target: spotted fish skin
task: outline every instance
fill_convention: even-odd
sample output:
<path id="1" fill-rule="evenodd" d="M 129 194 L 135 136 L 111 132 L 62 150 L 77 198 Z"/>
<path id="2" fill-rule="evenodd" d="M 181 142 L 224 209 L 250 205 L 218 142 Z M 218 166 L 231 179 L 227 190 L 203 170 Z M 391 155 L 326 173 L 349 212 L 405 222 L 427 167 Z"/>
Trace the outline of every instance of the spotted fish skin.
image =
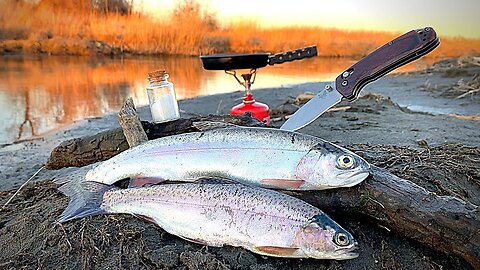
<path id="1" fill-rule="evenodd" d="M 193 181 L 202 177 L 215 177 L 234 180 L 246 184 L 276 189 L 297 190 L 317 190 L 342 187 L 348 187 L 358 184 L 368 176 L 369 166 L 367 162 L 357 155 L 339 146 L 316 137 L 294 132 L 265 128 L 245 128 L 235 127 L 175 135 L 152 140 L 125 151 L 114 157 L 101 163 L 87 173 L 86 180 L 98 182 L 110 185 L 124 178 L 152 179 L 159 182 L 164 180 L 181 181 Z M 343 155 L 349 155 L 354 163 L 353 167 L 347 169 L 339 168 L 337 159 Z"/>
<path id="2" fill-rule="evenodd" d="M 75 182 L 66 184 L 59 189 L 71 198 L 70 204 L 59 219 L 60 222 L 91 215 L 107 213 L 126 213 L 144 217 L 170 233 L 190 241 L 218 247 L 226 245 L 242 247 L 258 254 L 281 257 L 331 259 L 351 259 L 358 255 L 352 252 L 356 247 L 356 243 L 351 235 L 319 209 L 301 200 L 276 191 L 235 183 L 191 183 L 169 184 L 123 189 L 92 182 Z M 340 232 L 349 245 L 339 246 L 334 242 Z"/>
<path id="3" fill-rule="evenodd" d="M 148 187 L 117 190 L 105 193 L 101 208 L 110 213 L 126 213 L 137 214 L 150 217 L 162 228 L 172 234 L 198 240 L 212 246 L 230 245 L 235 246 L 291 246 L 296 232 L 310 220 L 315 215 L 321 213 L 320 210 L 299 200 L 288 197 L 278 192 L 266 191 L 237 184 L 167 184 Z"/>

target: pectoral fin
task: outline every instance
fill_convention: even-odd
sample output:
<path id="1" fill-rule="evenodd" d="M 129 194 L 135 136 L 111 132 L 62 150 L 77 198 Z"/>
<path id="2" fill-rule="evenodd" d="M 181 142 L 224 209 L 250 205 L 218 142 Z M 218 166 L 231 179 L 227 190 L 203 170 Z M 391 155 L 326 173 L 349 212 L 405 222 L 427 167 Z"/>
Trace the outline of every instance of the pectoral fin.
<path id="1" fill-rule="evenodd" d="M 132 214 L 132 215 L 145 221 L 148 222 L 155 224 L 157 224 L 155 220 L 152 218 L 144 215 L 136 214 Z"/>
<path id="2" fill-rule="evenodd" d="M 141 187 L 149 185 L 155 185 L 163 182 L 167 180 L 164 179 L 159 177 L 134 177 L 131 182 L 130 182 L 128 187 Z"/>
<path id="3" fill-rule="evenodd" d="M 260 182 L 265 185 L 280 189 L 299 189 L 305 182 L 304 180 L 296 179 L 262 179 Z"/>
<path id="4" fill-rule="evenodd" d="M 224 246 L 222 244 L 208 243 L 201 240 L 189 238 L 188 237 L 180 236 L 179 235 L 177 236 L 187 241 L 202 245 L 207 246 L 216 247 L 220 247 Z"/>
<path id="5" fill-rule="evenodd" d="M 260 254 L 265 255 L 277 257 L 300 257 L 298 254 L 299 249 L 297 248 L 282 247 L 270 246 L 257 246 L 259 247 L 254 247 L 254 251 Z"/>

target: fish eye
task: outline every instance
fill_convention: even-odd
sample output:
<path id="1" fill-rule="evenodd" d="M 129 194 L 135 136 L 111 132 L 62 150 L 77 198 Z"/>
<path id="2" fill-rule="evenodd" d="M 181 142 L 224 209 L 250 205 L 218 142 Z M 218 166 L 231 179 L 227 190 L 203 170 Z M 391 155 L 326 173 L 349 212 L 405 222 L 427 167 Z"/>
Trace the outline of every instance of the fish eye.
<path id="1" fill-rule="evenodd" d="M 337 162 L 340 167 L 343 168 L 347 169 L 352 167 L 354 164 L 354 160 L 352 156 L 348 154 L 344 154 L 344 155 L 339 156 Z"/>
<path id="2" fill-rule="evenodd" d="M 337 245 L 341 246 L 345 246 L 349 245 L 350 241 L 348 236 L 346 234 L 342 233 L 336 233 L 334 237 L 334 241 Z"/>

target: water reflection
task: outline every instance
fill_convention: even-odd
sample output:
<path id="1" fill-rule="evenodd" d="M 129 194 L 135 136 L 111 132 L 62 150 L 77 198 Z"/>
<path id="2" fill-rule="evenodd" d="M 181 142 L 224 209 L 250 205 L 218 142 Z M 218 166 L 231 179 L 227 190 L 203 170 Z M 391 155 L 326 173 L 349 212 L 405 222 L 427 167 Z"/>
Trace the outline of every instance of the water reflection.
<path id="1" fill-rule="evenodd" d="M 127 97 L 132 97 L 137 105 L 148 105 L 145 87 L 147 83 L 146 76 L 148 72 L 158 69 L 166 69 L 170 76 L 170 80 L 174 83 L 178 100 L 197 96 L 236 91 L 243 89 L 233 78 L 220 71 L 204 71 L 198 57 L 167 57 L 122 59 L 67 57 L 8 57 L 0 59 L 0 104 L 1 108 L 0 143 L 5 143 L 38 135 L 86 117 L 98 116 L 118 109 Z M 355 61 L 351 59 L 333 59 L 315 58 L 259 69 L 253 89 L 269 87 L 278 87 L 283 85 L 313 81 L 322 81 L 333 80 L 337 74 Z M 413 65 L 406 69 L 413 69 L 417 67 Z"/>

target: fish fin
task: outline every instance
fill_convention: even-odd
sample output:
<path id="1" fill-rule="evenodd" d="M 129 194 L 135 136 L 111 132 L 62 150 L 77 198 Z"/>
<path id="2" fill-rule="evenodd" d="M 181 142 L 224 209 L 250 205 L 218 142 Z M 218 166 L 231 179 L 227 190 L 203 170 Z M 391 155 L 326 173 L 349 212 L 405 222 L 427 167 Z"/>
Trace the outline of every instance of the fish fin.
<path id="1" fill-rule="evenodd" d="M 158 177 L 134 177 L 130 182 L 128 186 L 129 188 L 134 187 L 141 187 L 150 185 L 154 185 L 159 184 L 166 181 L 165 179 Z"/>
<path id="2" fill-rule="evenodd" d="M 260 180 L 261 184 L 269 186 L 280 189 L 294 189 L 292 190 L 299 189 L 304 183 L 305 185 L 305 181 L 300 179 L 270 179 L 266 178 L 268 179 L 264 179 Z"/>
<path id="3" fill-rule="evenodd" d="M 300 249 L 296 248 L 285 247 L 269 246 L 256 246 L 258 247 L 254 247 L 254 251 L 260 254 L 278 257 L 297 257 L 297 251 Z"/>
<path id="4" fill-rule="evenodd" d="M 60 223 L 74 219 L 106 213 L 106 211 L 101 208 L 104 193 L 109 190 L 118 189 L 115 187 L 95 182 L 79 181 L 70 181 L 57 189 L 70 198 L 69 204 L 57 220 Z"/>
<path id="5" fill-rule="evenodd" d="M 144 215 L 136 214 L 131 214 L 134 216 L 138 218 L 148 222 L 150 223 L 157 224 L 155 220 L 152 218 L 148 216 Z"/>
<path id="6" fill-rule="evenodd" d="M 57 170 L 52 170 L 52 171 L 55 175 L 53 179 L 53 182 L 57 184 L 63 184 L 71 182 L 78 182 L 85 181 L 85 177 L 88 171 L 92 169 L 98 165 L 96 162 L 95 164 L 93 164 L 81 167 L 70 167 L 64 168 Z"/>
<path id="7" fill-rule="evenodd" d="M 227 128 L 238 127 L 238 126 L 228 123 L 217 121 L 196 121 L 198 122 L 193 122 L 192 125 L 194 127 L 200 131 L 205 131 L 210 130 L 223 128 Z"/>
<path id="8" fill-rule="evenodd" d="M 216 177 L 202 177 L 195 180 L 194 183 L 203 184 L 238 184 L 240 183 L 236 181 L 231 179 Z"/>
<path id="9" fill-rule="evenodd" d="M 206 242 L 199 240 L 186 237 L 182 236 L 180 236 L 176 235 L 179 237 L 184 240 L 198 244 L 206 246 L 208 246 L 208 244 Z"/>

